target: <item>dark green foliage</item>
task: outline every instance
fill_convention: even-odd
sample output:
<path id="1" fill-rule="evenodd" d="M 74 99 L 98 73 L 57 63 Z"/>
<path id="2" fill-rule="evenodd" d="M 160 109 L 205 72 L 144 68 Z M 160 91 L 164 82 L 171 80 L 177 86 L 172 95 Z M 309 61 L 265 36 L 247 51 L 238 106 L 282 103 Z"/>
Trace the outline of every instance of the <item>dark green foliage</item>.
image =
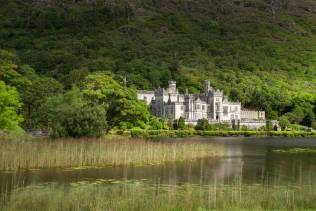
<path id="1" fill-rule="evenodd" d="M 309 127 L 311 127 L 312 122 L 315 120 L 315 113 L 316 103 L 315 98 L 316 97 L 308 95 L 300 98 L 294 98 L 293 106 L 292 107 L 292 111 L 285 114 L 289 120 L 289 121 L 293 123 L 305 125 Z"/>
<path id="2" fill-rule="evenodd" d="M 14 54 L 4 50 L 0 49 L 0 80 L 4 81 L 7 85 L 13 86 L 17 88 L 18 90 L 22 90 L 27 86 L 31 83 L 30 82 L 27 78 L 22 76 L 22 73 L 21 75 L 18 65 L 17 66 L 15 62 L 16 62 L 17 58 Z"/>
<path id="3" fill-rule="evenodd" d="M 16 87 L 22 99 L 23 103 L 23 114 L 25 121 L 23 124 L 24 128 L 47 128 L 47 119 L 42 110 L 45 112 L 46 108 L 41 107 L 45 102 L 46 98 L 61 93 L 63 90 L 63 85 L 53 78 L 44 76 L 44 77 L 39 76 L 30 66 L 24 65 L 20 66 L 15 64 L 17 59 L 15 55 L 6 51 L 0 49 L 0 80 L 5 81 L 8 85 Z"/>
<path id="4" fill-rule="evenodd" d="M 209 123 L 207 119 L 201 119 L 199 120 L 198 121 L 198 122 L 195 128 L 197 130 L 208 130 L 209 126 Z"/>
<path id="5" fill-rule="evenodd" d="M 202 0 L 190 1 L 151 1 L 143 0 L 113 1 L 39 1 L 35 2 L 13 0 L 1 2 L 0 13 L 0 48 L 6 50 L 0 50 L 0 79 L 17 88 L 24 103 L 23 112 L 25 120 L 23 126 L 27 128 L 47 127 L 47 119 L 45 115 L 45 108 L 40 108 L 46 98 L 61 93 L 62 83 L 66 89 L 70 89 L 72 85 L 83 86 L 86 76 L 92 72 L 103 70 L 109 70 L 122 87 L 135 87 L 141 89 L 150 89 L 166 85 L 169 79 L 177 80 L 181 91 L 188 87 L 191 92 L 201 91 L 203 80 L 210 79 L 213 87 L 222 89 L 233 100 L 240 100 L 245 107 L 266 110 L 269 118 L 274 119 L 284 115 L 293 123 L 310 126 L 315 122 L 316 100 L 316 15 L 313 11 L 316 6 L 315 1 L 295 0 L 279 8 L 271 14 L 269 1 L 259 0 L 249 6 L 245 3 L 235 4 L 228 1 L 206 1 Z M 143 105 L 126 96 L 134 96 L 133 91 L 125 91 L 119 88 L 118 94 L 106 94 L 105 99 L 98 99 L 106 105 L 110 105 L 107 118 L 110 128 L 114 127 L 131 128 L 136 127 L 143 128 L 148 126 L 148 122 L 152 121 Z M 102 100 L 110 101 L 111 97 L 121 99 L 109 104 Z M 160 128 L 160 125 L 153 122 L 153 128 Z"/>
<path id="6" fill-rule="evenodd" d="M 44 105 L 47 98 L 55 96 L 63 92 L 63 85 L 61 84 L 53 78 L 49 77 L 41 77 L 36 74 L 32 71 L 27 73 L 26 77 L 31 83 L 23 88 L 20 92 L 24 103 L 24 108 L 23 106 L 24 114 L 25 118 L 24 127 L 29 128 L 48 128 L 47 121 L 47 117 L 46 113 L 47 109 Z"/>
<path id="7" fill-rule="evenodd" d="M 158 119 L 154 117 L 152 117 L 152 118 L 149 124 L 150 124 L 150 125 L 149 129 L 152 130 L 159 130 L 164 129 L 164 121 L 162 119 Z"/>
<path id="8" fill-rule="evenodd" d="M 83 95 L 78 88 L 74 88 L 70 91 L 69 91 L 64 94 L 49 98 L 46 103 L 46 107 L 48 111 L 48 116 L 49 126 L 51 129 L 51 136 L 56 137 L 98 137 L 102 135 L 106 126 L 106 112 L 104 107 L 99 105 L 94 105 L 90 104 L 84 99 Z"/>

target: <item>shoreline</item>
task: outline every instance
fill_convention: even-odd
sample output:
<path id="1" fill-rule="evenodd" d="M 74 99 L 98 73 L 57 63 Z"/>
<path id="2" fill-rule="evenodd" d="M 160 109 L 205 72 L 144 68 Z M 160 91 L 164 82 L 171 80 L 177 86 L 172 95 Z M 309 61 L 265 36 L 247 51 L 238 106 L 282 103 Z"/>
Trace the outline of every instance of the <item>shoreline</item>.
<path id="1" fill-rule="evenodd" d="M 185 130 L 119 130 L 113 131 L 109 134 L 116 135 L 125 136 L 135 138 L 143 138 L 147 139 L 158 138 L 175 138 L 198 137 L 289 137 L 316 138 L 316 132 L 292 131 L 207 131 Z"/>

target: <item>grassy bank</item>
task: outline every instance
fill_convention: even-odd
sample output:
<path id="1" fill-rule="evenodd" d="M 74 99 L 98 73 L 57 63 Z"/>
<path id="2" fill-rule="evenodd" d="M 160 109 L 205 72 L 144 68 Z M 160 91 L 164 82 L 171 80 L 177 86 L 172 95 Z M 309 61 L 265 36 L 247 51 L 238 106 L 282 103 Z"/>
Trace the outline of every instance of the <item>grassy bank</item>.
<path id="1" fill-rule="evenodd" d="M 266 186 L 262 184 L 254 185 L 247 185 L 239 183 L 227 186 L 223 185 L 196 185 L 192 184 L 174 185 L 152 185 L 139 181 L 135 181 L 121 182 L 117 181 L 110 184 L 106 181 L 99 180 L 92 183 L 86 182 L 82 182 L 66 185 L 48 184 L 28 187 L 23 189 L 18 189 L 12 192 L 2 196 L 2 209 L 5 210 L 209 210 L 213 209 L 220 210 L 316 210 L 316 205 L 315 200 L 316 192 L 313 186 Z"/>
<path id="2" fill-rule="evenodd" d="M 6 141 L 0 142 L 0 170 L 11 170 L 35 168 L 68 167 L 99 167 L 123 165 L 148 165 L 159 164 L 171 161 L 179 161 L 216 156 L 221 152 L 220 147 L 208 144 L 198 143 L 179 143 L 181 142 L 167 143 L 153 142 L 138 140 L 130 140 L 126 138 L 116 138 L 112 140 L 91 139 L 43 141 L 42 140 L 23 142 L 12 141 L 10 142 Z"/>
<path id="3" fill-rule="evenodd" d="M 225 130 L 219 131 L 208 131 L 186 130 L 124 130 L 126 131 L 121 130 L 113 131 L 113 133 L 120 135 L 133 137 L 136 138 L 148 138 L 171 137 L 192 137 L 196 136 L 211 137 L 220 137 L 243 136 L 247 137 L 252 136 L 259 136 L 282 137 L 316 137 L 316 132 L 291 131 L 223 131 Z"/>

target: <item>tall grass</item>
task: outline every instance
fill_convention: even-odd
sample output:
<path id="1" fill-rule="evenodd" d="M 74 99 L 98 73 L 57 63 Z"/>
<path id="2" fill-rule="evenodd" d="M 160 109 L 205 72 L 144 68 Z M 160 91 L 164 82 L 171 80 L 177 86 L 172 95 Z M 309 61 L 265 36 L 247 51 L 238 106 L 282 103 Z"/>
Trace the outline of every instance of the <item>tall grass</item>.
<path id="1" fill-rule="evenodd" d="M 16 132 L 6 131 L 0 130 L 0 141 L 17 141 L 15 140 L 23 141 L 29 141 L 33 139 L 32 136 L 24 132 L 20 131 L 21 132 Z"/>
<path id="2" fill-rule="evenodd" d="M 316 196 L 315 186 L 280 186 L 248 185 L 237 183 L 229 186 L 212 184 L 206 185 L 182 184 L 184 185 L 151 185 L 138 181 L 130 183 L 120 184 L 102 184 L 103 180 L 92 183 L 81 182 L 69 185 L 59 185 L 52 183 L 47 185 L 31 186 L 13 192 L 2 198 L 2 209 L 5 210 L 213 210 L 211 209 L 222 210 L 316 210 L 316 204 L 315 200 Z"/>
<path id="3" fill-rule="evenodd" d="M 202 143 L 185 143 L 177 142 L 169 143 L 153 142 L 138 140 L 130 140 L 123 138 L 112 140 L 101 140 L 93 139 L 45 141 L 13 142 L 4 141 L 0 143 L 0 170 L 12 170 L 36 168 L 69 167 L 99 167 L 123 165 L 143 165 L 160 164 L 169 161 L 179 161 L 188 160 L 219 155 L 222 149 L 219 146 Z"/>

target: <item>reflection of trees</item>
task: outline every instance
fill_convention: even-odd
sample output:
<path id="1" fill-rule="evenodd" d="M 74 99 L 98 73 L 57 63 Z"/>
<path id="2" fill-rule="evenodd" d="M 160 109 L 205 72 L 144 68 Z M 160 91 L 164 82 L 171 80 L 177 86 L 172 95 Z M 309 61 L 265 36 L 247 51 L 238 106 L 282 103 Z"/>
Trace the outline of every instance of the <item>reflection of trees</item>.
<path id="1" fill-rule="evenodd" d="M 270 147 L 269 146 L 265 160 L 265 170 L 263 176 L 263 183 L 269 185 L 278 184 L 276 185 L 294 183 L 300 185 L 305 184 L 315 184 L 316 180 L 315 173 L 316 168 L 315 161 L 316 156 L 307 155 L 279 153 L 273 152 L 274 148 Z"/>
<path id="2" fill-rule="evenodd" d="M 273 159 L 274 161 L 272 149 L 273 148 L 269 147 L 268 146 L 267 151 L 265 158 L 263 169 L 262 180 L 262 184 L 266 184 L 269 185 L 269 183 L 271 176 L 275 174 L 274 169 L 275 169 L 273 165 Z"/>

